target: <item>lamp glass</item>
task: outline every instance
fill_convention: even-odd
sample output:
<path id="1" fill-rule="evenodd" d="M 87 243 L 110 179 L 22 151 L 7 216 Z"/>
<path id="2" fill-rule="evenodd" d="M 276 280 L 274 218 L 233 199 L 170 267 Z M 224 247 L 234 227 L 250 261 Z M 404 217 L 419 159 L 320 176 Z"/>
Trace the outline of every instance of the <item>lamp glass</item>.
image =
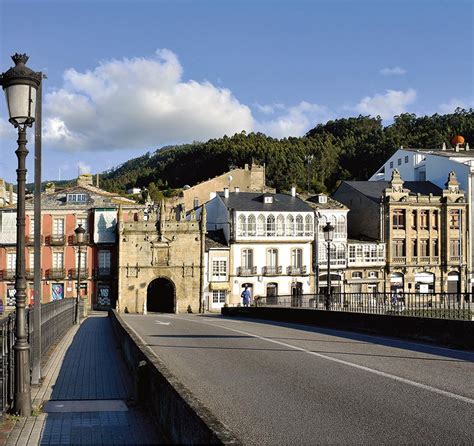
<path id="1" fill-rule="evenodd" d="M 324 236 L 324 238 L 326 242 L 330 242 L 333 240 L 334 232 L 334 228 L 330 223 L 326 223 L 328 224 L 323 228 Z"/>
<path id="2" fill-rule="evenodd" d="M 74 231 L 76 235 L 76 240 L 78 244 L 82 244 L 84 240 L 84 236 L 85 230 L 82 226 L 82 224 L 79 224 L 75 231 Z"/>
<path id="3" fill-rule="evenodd" d="M 34 121 L 35 117 L 36 99 L 36 89 L 30 85 L 26 84 L 20 84 L 16 83 L 5 88 L 5 92 L 8 109 L 9 111 L 10 121 L 20 125 L 25 123 L 30 124 Z"/>

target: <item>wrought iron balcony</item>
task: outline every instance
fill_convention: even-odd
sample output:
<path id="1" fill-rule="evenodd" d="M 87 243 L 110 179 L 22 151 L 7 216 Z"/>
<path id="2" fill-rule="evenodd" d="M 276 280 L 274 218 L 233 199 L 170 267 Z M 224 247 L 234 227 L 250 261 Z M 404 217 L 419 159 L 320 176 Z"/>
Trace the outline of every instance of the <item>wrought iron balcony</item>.
<path id="1" fill-rule="evenodd" d="M 34 280 L 34 274 L 35 270 L 33 269 L 27 269 L 26 272 L 26 279 L 29 280 Z M 43 271 L 41 268 L 41 272 L 40 274 L 42 278 Z"/>
<path id="2" fill-rule="evenodd" d="M 103 267 L 95 270 L 95 275 L 100 278 L 108 278 L 112 275 L 112 271 L 110 267 Z"/>
<path id="3" fill-rule="evenodd" d="M 15 274 L 16 270 L 14 269 L 8 269 L 4 270 L 0 270 L 0 280 L 6 281 L 9 280 L 14 280 L 15 278 Z"/>
<path id="4" fill-rule="evenodd" d="M 264 266 L 262 269 L 262 274 L 266 276 L 272 276 L 281 275 L 282 273 L 282 266 Z"/>
<path id="5" fill-rule="evenodd" d="M 64 268 L 52 268 L 47 270 L 47 278 L 51 280 L 52 279 L 64 279 L 66 275 L 66 272 Z"/>
<path id="6" fill-rule="evenodd" d="M 405 264 L 406 262 L 406 257 L 393 257 L 391 263 L 396 264 Z"/>
<path id="7" fill-rule="evenodd" d="M 78 273 L 79 272 L 77 268 L 75 268 L 69 270 L 68 277 L 72 280 L 77 279 Z M 80 278 L 83 279 L 88 277 L 89 276 L 87 268 L 81 268 L 80 271 Z"/>
<path id="8" fill-rule="evenodd" d="M 64 245 L 66 240 L 66 238 L 64 234 L 60 235 L 55 234 L 46 237 L 46 243 L 52 246 Z"/>
<path id="9" fill-rule="evenodd" d="M 77 245 L 77 236 L 75 235 L 70 235 L 68 238 L 68 244 L 71 245 Z M 83 240 L 82 245 L 88 245 L 90 242 L 90 235 L 88 234 L 84 234 L 83 236 Z"/>
<path id="10" fill-rule="evenodd" d="M 27 235 L 25 238 L 27 247 L 28 246 L 33 246 L 35 241 L 35 239 L 34 235 Z M 44 236 L 42 235 L 40 235 L 40 244 L 43 244 L 44 242 Z"/>
<path id="11" fill-rule="evenodd" d="M 288 268 L 287 266 L 287 274 L 291 276 L 299 276 L 307 274 L 307 267 L 305 266 L 301 266 L 297 267 L 293 266 L 289 266 Z"/>
<path id="12" fill-rule="evenodd" d="M 251 267 L 238 267 L 237 270 L 237 275 L 242 277 L 251 276 L 257 275 L 257 267 L 255 266 Z"/>

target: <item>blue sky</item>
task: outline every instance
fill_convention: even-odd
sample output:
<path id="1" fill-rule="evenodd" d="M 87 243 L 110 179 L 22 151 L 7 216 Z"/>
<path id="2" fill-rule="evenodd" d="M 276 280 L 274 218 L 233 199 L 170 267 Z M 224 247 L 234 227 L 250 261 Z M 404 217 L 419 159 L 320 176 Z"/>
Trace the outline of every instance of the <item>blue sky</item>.
<path id="1" fill-rule="evenodd" d="M 30 55 L 29 67 L 47 72 L 44 103 L 43 178 L 51 179 L 75 177 L 79 169 L 96 173 L 166 144 L 192 142 L 244 130 L 262 131 L 278 137 L 302 135 L 316 124 L 334 118 L 361 114 L 381 115 L 389 125 L 392 115 L 407 111 L 422 114 L 453 111 L 456 106 L 474 107 L 474 66 L 473 1 L 406 1 L 134 1 L 0 1 L 0 34 L 1 72 L 11 65 L 9 56 L 18 51 Z M 15 178 L 16 158 L 14 154 L 17 139 L 6 119 L 6 110 L 3 101 L 0 106 L 0 176 L 12 182 Z"/>

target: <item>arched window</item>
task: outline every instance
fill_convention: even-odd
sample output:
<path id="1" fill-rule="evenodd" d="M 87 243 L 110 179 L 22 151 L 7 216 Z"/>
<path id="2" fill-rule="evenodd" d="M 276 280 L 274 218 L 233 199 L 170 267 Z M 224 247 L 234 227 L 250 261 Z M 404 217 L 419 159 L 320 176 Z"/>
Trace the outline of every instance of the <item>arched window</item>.
<path id="1" fill-rule="evenodd" d="M 284 236 L 285 234 L 285 224 L 283 215 L 278 215 L 277 220 L 277 235 L 280 236 Z"/>
<path id="2" fill-rule="evenodd" d="M 346 257 L 345 252 L 346 254 L 346 250 L 345 245 L 339 245 L 337 248 L 337 256 L 338 264 L 343 264 Z"/>
<path id="3" fill-rule="evenodd" d="M 296 235 L 299 236 L 303 236 L 304 234 L 304 227 L 303 218 L 301 215 L 297 215 L 296 220 Z"/>
<path id="4" fill-rule="evenodd" d="M 292 215 L 288 215 L 287 218 L 286 230 L 286 234 L 289 236 L 293 236 L 294 234 L 294 218 Z"/>
<path id="5" fill-rule="evenodd" d="M 264 236 L 265 234 L 265 226 L 266 220 L 264 216 L 263 215 L 259 215 L 257 221 L 257 235 L 260 236 Z"/>
<path id="6" fill-rule="evenodd" d="M 266 233 L 267 236 L 275 236 L 276 231 L 275 218 L 274 216 L 270 214 L 267 218 L 267 222 Z"/>
<path id="7" fill-rule="evenodd" d="M 324 240 L 324 233 L 323 229 L 326 225 L 328 220 L 326 216 L 324 215 L 319 218 L 319 223 L 318 221 L 319 226 L 319 230 L 318 234 L 319 238 L 320 239 Z"/>
<path id="8" fill-rule="evenodd" d="M 313 231 L 313 219 L 311 215 L 306 215 L 305 220 L 305 235 L 307 236 L 311 236 Z"/>
<path id="9" fill-rule="evenodd" d="M 246 219 L 245 215 L 241 215 L 239 216 L 238 225 L 238 235 L 241 236 L 246 236 L 247 234 L 247 230 Z"/>
<path id="10" fill-rule="evenodd" d="M 255 236 L 256 234 L 256 219 L 254 215 L 249 215 L 248 220 L 247 228 L 247 232 L 249 236 Z"/>

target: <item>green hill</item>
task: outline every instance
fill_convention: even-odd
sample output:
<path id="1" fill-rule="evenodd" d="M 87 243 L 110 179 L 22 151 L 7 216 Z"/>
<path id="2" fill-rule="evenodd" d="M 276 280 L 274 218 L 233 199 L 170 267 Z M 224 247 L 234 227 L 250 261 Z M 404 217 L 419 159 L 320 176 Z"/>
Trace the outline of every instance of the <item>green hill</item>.
<path id="1" fill-rule="evenodd" d="M 207 141 L 163 148 L 131 160 L 101 176 L 101 185 L 108 190 L 120 192 L 131 186 L 148 187 L 153 194 L 170 194 L 173 189 L 180 188 L 187 184 L 192 185 L 225 172 L 232 166 L 242 166 L 253 161 L 266 164 L 267 183 L 278 190 L 288 190 L 294 182 L 300 189 L 306 189 L 308 172 L 305 156 L 314 155 L 310 167 L 310 189 L 315 192 L 326 191 L 331 193 L 342 179 L 367 179 L 399 146 L 419 148 L 440 148 L 444 141 L 447 145 L 454 135 L 461 133 L 471 145 L 474 141 L 474 110 L 458 110 L 453 114 L 416 117 L 412 114 L 403 114 L 396 117 L 392 125 L 384 127 L 380 118 L 361 116 L 354 118 L 344 118 L 317 125 L 304 136 L 276 139 L 260 133 L 241 133 Z"/>

